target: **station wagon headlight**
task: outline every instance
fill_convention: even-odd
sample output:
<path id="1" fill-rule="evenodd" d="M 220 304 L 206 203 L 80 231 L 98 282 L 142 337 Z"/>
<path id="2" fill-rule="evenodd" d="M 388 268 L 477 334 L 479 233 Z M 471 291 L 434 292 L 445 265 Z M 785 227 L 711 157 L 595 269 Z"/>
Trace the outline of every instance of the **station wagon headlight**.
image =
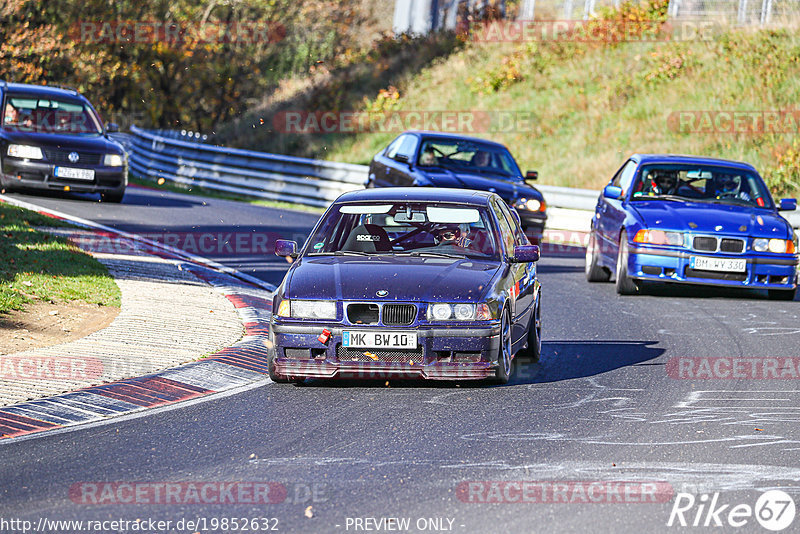
<path id="1" fill-rule="evenodd" d="M 104 159 L 104 166 L 118 167 L 123 166 L 124 161 L 122 156 L 118 154 L 105 154 Z"/>
<path id="2" fill-rule="evenodd" d="M 281 317 L 304 319 L 336 319 L 336 303 L 333 301 L 311 300 L 285 300 L 280 303 L 277 315 Z"/>
<path id="3" fill-rule="evenodd" d="M 427 317 L 429 321 L 478 321 L 489 320 L 492 318 L 490 309 L 488 304 L 482 303 L 478 304 L 466 303 L 455 303 L 451 304 L 443 303 L 437 303 L 428 305 Z"/>
<path id="4" fill-rule="evenodd" d="M 684 246 L 684 238 L 683 233 L 679 232 L 658 230 L 639 230 L 634 237 L 633 241 L 636 243 L 642 243 L 659 245 L 680 246 Z"/>
<path id="5" fill-rule="evenodd" d="M 7 155 L 11 157 L 30 159 L 43 159 L 43 154 L 40 148 L 36 146 L 13 144 L 9 144 L 7 151 Z"/>

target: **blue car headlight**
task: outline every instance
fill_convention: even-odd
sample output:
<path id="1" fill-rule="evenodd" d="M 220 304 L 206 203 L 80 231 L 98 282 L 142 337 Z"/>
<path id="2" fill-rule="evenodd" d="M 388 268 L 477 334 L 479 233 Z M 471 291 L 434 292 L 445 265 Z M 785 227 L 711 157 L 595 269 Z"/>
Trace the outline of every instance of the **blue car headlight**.
<path id="1" fill-rule="evenodd" d="M 432 303 L 428 305 L 427 314 L 428 321 L 480 321 L 492 319 L 491 312 L 488 304 L 482 303 L 478 304 L 466 303 Z"/>
<path id="2" fill-rule="evenodd" d="M 674 231 L 652 230 L 644 230 L 644 229 L 637 232 L 633 239 L 634 243 L 640 243 L 660 245 L 679 246 L 684 246 L 684 237 L 683 233 Z"/>
<path id="3" fill-rule="evenodd" d="M 788 253 L 794 253 L 795 249 L 794 243 L 792 240 L 788 240 L 773 238 L 769 239 L 765 238 L 757 238 L 753 240 L 752 249 L 757 252 Z"/>
<path id="4" fill-rule="evenodd" d="M 279 308 L 276 314 L 279 317 L 303 319 L 336 319 L 336 304 L 334 301 L 316 300 L 284 300 L 279 304 Z"/>

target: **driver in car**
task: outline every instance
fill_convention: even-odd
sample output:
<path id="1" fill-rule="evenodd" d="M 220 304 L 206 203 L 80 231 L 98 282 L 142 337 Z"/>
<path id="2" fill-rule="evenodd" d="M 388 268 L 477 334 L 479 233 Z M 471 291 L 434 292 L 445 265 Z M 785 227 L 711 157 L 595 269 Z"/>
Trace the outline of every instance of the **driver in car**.
<path id="1" fill-rule="evenodd" d="M 677 177 L 674 173 L 667 171 L 654 171 L 650 172 L 651 190 L 652 195 L 671 195 L 677 193 L 678 183 Z"/>
<path id="2" fill-rule="evenodd" d="M 749 194 L 741 190 L 741 176 L 726 175 L 719 175 L 715 177 L 715 181 L 716 199 L 735 199 L 747 201 L 751 201 L 751 198 Z"/>
<path id="3" fill-rule="evenodd" d="M 434 240 L 437 246 L 456 246 L 464 248 L 468 247 L 471 240 L 464 236 L 463 237 L 459 225 L 447 225 L 434 230 Z"/>
<path id="4" fill-rule="evenodd" d="M 420 157 L 419 164 L 425 166 L 436 165 L 436 157 L 434 153 L 433 148 L 427 146 Z"/>

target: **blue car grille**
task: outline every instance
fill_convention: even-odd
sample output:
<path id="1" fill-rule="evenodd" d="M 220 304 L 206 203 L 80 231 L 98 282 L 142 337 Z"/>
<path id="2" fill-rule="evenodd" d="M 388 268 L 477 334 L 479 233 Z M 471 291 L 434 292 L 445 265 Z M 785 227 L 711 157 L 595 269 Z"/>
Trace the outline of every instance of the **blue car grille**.
<path id="1" fill-rule="evenodd" d="M 719 251 L 729 253 L 744 253 L 745 243 L 743 239 L 729 238 L 720 238 L 712 236 L 696 236 L 693 240 L 692 245 L 694 250 L 698 251 L 713 252 Z"/>
<path id="2" fill-rule="evenodd" d="M 417 307 L 412 304 L 385 304 L 383 307 L 383 315 L 382 320 L 384 325 L 393 326 L 404 326 L 411 325 L 415 320 L 417 313 Z"/>
<path id="3" fill-rule="evenodd" d="M 423 359 L 423 354 L 421 346 L 413 350 L 389 350 L 367 349 L 357 349 L 344 347 L 340 344 L 337 348 L 337 357 L 340 362 L 372 362 L 395 363 L 403 363 L 407 364 L 412 361 L 416 364 L 421 364 Z"/>

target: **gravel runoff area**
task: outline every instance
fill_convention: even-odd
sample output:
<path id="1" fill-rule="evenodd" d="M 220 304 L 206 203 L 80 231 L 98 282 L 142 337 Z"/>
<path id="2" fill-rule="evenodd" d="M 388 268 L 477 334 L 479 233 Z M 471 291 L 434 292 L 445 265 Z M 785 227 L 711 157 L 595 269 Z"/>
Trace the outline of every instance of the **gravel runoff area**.
<path id="1" fill-rule="evenodd" d="M 45 397 L 104 383 L 151 373 L 201 358 L 233 344 L 244 336 L 244 328 L 234 306 L 221 292 L 182 268 L 183 262 L 158 256 L 133 246 L 93 247 L 92 231 L 58 229 L 51 232 L 71 238 L 106 266 L 121 290 L 121 311 L 109 326 L 78 340 L 58 345 L 0 356 L 0 407 L 28 400 Z"/>

